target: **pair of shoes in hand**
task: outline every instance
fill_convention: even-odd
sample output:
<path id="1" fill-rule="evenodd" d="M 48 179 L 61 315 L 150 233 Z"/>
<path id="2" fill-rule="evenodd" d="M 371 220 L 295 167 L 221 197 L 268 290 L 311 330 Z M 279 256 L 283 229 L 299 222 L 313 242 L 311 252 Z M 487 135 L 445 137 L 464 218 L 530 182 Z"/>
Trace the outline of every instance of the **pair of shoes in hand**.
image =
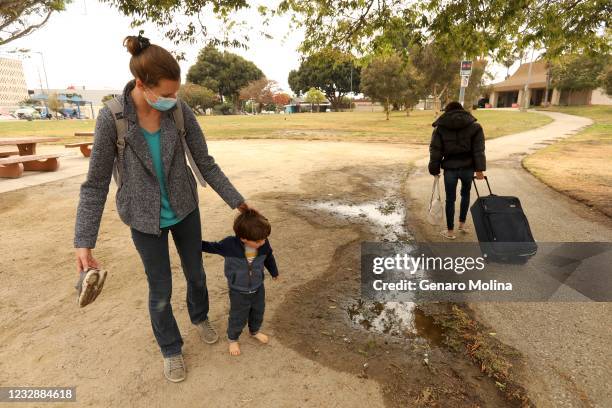
<path id="1" fill-rule="evenodd" d="M 75 287 L 77 291 L 77 303 L 79 307 L 83 307 L 93 302 L 101 292 L 107 275 L 107 271 L 94 268 L 89 268 L 85 271 L 81 271 L 79 279 Z"/>

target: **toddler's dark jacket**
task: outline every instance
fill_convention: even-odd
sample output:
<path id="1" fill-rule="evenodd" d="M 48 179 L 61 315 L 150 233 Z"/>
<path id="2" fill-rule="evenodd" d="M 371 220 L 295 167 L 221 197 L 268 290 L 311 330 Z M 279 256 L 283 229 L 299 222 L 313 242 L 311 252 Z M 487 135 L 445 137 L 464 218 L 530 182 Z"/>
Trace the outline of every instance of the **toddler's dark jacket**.
<path id="1" fill-rule="evenodd" d="M 258 254 L 250 265 L 245 255 L 245 246 L 238 236 L 229 236 L 218 242 L 202 241 L 202 251 L 204 252 L 222 255 L 225 259 L 224 269 L 224 273 L 228 281 L 228 286 L 233 289 L 243 292 L 251 292 L 257 290 L 263 283 L 265 267 L 273 277 L 278 276 L 278 271 L 272 249 L 267 238 L 264 244 L 258 250 Z"/>

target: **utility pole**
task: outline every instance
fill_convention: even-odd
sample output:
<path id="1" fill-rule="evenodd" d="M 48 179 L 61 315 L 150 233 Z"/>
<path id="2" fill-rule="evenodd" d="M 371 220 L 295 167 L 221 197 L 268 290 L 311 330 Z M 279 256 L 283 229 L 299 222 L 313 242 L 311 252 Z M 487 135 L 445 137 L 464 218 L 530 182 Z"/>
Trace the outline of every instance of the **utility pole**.
<path id="1" fill-rule="evenodd" d="M 44 77 L 45 75 L 45 82 L 47 90 L 47 95 L 49 92 L 49 87 L 47 73 L 45 65 L 43 53 L 38 51 L 32 51 L 39 54 L 40 54 L 42 62 Z"/>
<path id="2" fill-rule="evenodd" d="M 44 56 L 42 52 L 38 51 L 34 51 L 27 49 L 15 49 L 7 52 L 12 53 L 17 53 L 27 55 L 31 53 L 36 53 L 40 55 L 41 57 L 42 65 L 45 79 L 46 89 L 46 93 L 49 94 L 49 87 L 48 80 L 45 63 L 44 60 Z M 41 83 L 41 90 L 43 94 L 45 93 Z"/>

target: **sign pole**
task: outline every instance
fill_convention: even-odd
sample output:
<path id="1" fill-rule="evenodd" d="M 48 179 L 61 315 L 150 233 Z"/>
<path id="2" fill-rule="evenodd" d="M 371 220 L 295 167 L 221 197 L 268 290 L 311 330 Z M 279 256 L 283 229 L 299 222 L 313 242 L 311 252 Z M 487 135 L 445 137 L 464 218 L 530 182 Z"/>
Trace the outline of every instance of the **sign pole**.
<path id="1" fill-rule="evenodd" d="M 461 86 L 460 91 L 459 98 L 459 102 L 462 106 L 464 105 L 465 97 L 465 87 Z"/>
<path id="2" fill-rule="evenodd" d="M 465 53 L 464 58 L 461 62 L 460 72 L 461 82 L 459 98 L 459 103 L 464 107 L 465 99 L 465 91 L 469 83 L 469 79 L 471 74 L 472 66 L 472 60 L 465 60 Z"/>

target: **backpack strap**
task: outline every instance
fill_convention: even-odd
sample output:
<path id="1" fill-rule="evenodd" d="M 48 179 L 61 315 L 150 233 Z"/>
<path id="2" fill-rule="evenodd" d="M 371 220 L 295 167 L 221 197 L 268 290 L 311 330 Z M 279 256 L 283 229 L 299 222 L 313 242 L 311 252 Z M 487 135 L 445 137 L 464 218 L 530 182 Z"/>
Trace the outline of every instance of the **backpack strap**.
<path id="1" fill-rule="evenodd" d="M 177 100 L 176 107 L 173 112 L 174 121 L 177 128 L 178 133 L 182 143 L 183 149 L 188 159 L 191 168 L 199 182 L 204 187 L 206 186 L 206 182 L 195 162 L 189 149 L 185 137 L 186 133 L 184 123 L 184 119 L 182 107 L 182 102 L 179 100 Z"/>
<path id="2" fill-rule="evenodd" d="M 125 137 L 127 133 L 127 127 L 126 120 L 123 113 L 123 104 L 119 101 L 118 97 L 115 97 L 105 102 L 105 104 L 110 110 L 113 116 L 115 123 L 117 132 L 116 147 L 116 153 L 113 169 L 113 177 L 119 188 L 122 184 L 123 162 L 125 143 Z"/>

